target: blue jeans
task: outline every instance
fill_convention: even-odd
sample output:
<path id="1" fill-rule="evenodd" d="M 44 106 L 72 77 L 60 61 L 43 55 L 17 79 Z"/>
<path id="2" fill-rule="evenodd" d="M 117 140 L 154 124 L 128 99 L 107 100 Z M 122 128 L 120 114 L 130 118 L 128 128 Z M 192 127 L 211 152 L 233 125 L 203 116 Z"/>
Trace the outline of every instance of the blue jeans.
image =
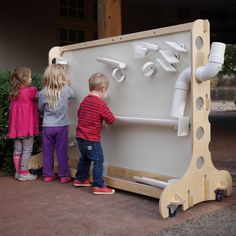
<path id="1" fill-rule="evenodd" d="M 77 141 L 81 155 L 78 165 L 77 169 L 76 178 L 77 179 L 81 181 L 85 181 L 88 177 L 89 175 L 89 171 L 92 160 L 93 162 L 93 183 L 95 187 L 104 187 L 103 172 L 103 165 L 104 159 L 103 152 L 100 141 L 96 142 L 85 140 L 77 137 Z"/>

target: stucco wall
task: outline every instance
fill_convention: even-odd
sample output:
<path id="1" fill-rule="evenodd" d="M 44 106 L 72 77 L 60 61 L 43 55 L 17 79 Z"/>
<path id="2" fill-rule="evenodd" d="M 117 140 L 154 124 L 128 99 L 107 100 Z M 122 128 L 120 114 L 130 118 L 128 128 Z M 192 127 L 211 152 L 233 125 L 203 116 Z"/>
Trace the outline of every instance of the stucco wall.
<path id="1" fill-rule="evenodd" d="M 48 53 L 51 47 L 57 45 L 57 36 L 58 38 L 57 27 L 58 13 L 57 0 L 51 0 L 49 1 L 45 0 L 37 1 L 23 0 L 19 1 L 7 0 L 0 1 L 0 68 L 7 69 L 11 69 L 17 66 L 29 66 L 35 72 L 43 72 L 48 62 Z"/>

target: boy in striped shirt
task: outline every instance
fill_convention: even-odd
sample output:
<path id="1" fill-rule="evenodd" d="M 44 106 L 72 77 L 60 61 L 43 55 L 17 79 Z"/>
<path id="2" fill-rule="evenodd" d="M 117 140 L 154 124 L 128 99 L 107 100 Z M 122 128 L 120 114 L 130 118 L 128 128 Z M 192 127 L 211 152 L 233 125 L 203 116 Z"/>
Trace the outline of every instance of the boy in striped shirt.
<path id="1" fill-rule="evenodd" d="M 91 162 L 93 162 L 93 194 L 113 194 L 115 190 L 107 187 L 104 185 L 103 174 L 103 165 L 104 159 L 103 152 L 101 144 L 101 132 L 103 120 L 108 124 L 114 123 L 115 117 L 108 107 L 103 99 L 109 86 L 109 82 L 107 78 L 104 74 L 100 73 L 94 73 L 89 79 L 89 87 L 90 93 L 84 98 L 79 107 L 77 115 L 78 115 L 78 123 L 76 131 L 76 136 L 81 155 L 78 165 L 77 170 L 76 176 L 73 185 L 76 186 L 91 186 L 92 184 L 88 179 Z"/>

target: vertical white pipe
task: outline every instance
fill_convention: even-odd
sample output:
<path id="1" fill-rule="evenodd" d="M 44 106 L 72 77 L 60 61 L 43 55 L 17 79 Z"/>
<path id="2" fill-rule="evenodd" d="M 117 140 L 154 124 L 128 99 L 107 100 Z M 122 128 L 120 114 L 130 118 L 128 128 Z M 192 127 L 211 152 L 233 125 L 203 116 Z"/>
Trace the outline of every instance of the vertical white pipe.
<path id="1" fill-rule="evenodd" d="M 175 88 L 173 100 L 172 104 L 171 115 L 172 117 L 179 118 L 184 116 L 184 112 L 185 108 L 187 93 L 188 92 L 191 75 L 191 68 L 189 67 L 182 71 L 177 79 L 175 84 Z"/>

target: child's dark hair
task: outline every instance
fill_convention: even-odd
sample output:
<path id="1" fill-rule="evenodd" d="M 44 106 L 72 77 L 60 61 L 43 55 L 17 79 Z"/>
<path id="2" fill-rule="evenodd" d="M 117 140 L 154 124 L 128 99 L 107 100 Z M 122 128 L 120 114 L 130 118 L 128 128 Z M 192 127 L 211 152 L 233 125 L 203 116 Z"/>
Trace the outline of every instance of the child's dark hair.
<path id="1" fill-rule="evenodd" d="M 25 86 L 28 86 L 29 80 L 29 79 L 31 76 L 31 69 L 27 67 L 17 67 L 12 71 L 10 81 L 10 96 L 11 96 L 15 99 L 17 96 L 19 92 L 19 89 Z"/>

